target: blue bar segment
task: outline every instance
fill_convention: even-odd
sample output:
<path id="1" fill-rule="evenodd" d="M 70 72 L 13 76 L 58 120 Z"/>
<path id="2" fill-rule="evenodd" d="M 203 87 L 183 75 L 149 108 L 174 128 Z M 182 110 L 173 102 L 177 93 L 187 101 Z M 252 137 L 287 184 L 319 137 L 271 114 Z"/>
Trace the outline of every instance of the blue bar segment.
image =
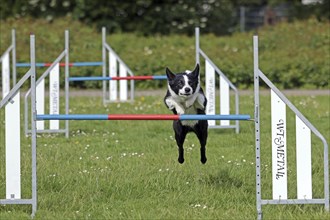
<path id="1" fill-rule="evenodd" d="M 106 80 L 110 80 L 113 78 L 109 77 L 105 77 L 99 76 L 101 77 L 69 77 L 69 81 L 99 81 Z"/>
<path id="2" fill-rule="evenodd" d="M 81 66 L 102 66 L 103 64 L 103 62 L 75 62 L 71 64 L 73 65 L 71 66 L 78 66 L 76 67 Z"/>
<path id="3" fill-rule="evenodd" d="M 165 75 L 156 75 L 152 77 L 154 80 L 166 80 L 167 78 L 167 76 Z"/>
<path id="4" fill-rule="evenodd" d="M 64 115 L 37 115 L 37 120 L 108 120 L 108 115 L 106 114 L 72 114 L 67 115 L 63 114 Z"/>
<path id="5" fill-rule="evenodd" d="M 180 115 L 180 120 L 249 120 L 251 119 L 250 115 Z"/>

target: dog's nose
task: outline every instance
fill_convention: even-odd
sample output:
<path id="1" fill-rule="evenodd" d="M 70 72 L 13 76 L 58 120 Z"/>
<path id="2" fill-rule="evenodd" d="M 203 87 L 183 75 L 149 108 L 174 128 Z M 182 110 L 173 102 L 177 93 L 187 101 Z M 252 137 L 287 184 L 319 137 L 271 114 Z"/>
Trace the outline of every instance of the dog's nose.
<path id="1" fill-rule="evenodd" d="M 186 87 L 185 90 L 186 93 L 190 92 L 192 90 L 188 87 Z"/>

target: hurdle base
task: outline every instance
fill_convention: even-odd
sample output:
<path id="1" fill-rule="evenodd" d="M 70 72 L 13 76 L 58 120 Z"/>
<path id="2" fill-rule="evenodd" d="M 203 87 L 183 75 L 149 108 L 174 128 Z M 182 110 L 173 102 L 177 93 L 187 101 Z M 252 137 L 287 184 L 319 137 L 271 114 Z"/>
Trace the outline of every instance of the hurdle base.
<path id="1" fill-rule="evenodd" d="M 33 219 L 35 216 L 36 211 L 37 207 L 37 203 L 36 199 L 0 199 L 0 205 L 32 205 L 32 209 L 31 218 Z"/>
<path id="2" fill-rule="evenodd" d="M 0 205 L 15 204 L 26 204 L 33 205 L 35 201 L 32 199 L 0 199 Z"/>
<path id="3" fill-rule="evenodd" d="M 285 200 L 261 200 L 261 204 L 264 205 L 276 205 L 281 204 L 285 205 L 294 204 L 324 204 L 324 205 L 326 204 L 326 200 L 324 199 L 287 199 Z"/>
<path id="4" fill-rule="evenodd" d="M 53 133 L 51 134 L 60 133 L 65 133 L 68 131 L 65 129 L 58 129 L 60 130 L 52 129 L 48 129 L 44 130 L 36 130 L 37 133 Z M 26 136 L 30 136 L 27 134 L 31 134 L 31 130 L 27 130 L 26 132 Z"/>

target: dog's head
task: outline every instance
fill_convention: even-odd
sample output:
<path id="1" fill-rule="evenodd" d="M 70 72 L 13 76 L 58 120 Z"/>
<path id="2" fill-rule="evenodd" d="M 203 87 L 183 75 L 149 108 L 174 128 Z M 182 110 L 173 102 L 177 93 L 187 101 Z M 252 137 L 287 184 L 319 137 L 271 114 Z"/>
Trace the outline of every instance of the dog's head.
<path id="1" fill-rule="evenodd" d="M 169 68 L 166 68 L 166 73 L 168 81 L 168 88 L 170 92 L 184 98 L 188 98 L 194 94 L 199 91 L 200 87 L 199 76 L 199 65 L 198 63 L 193 71 L 186 71 L 182 73 L 177 73 L 175 74 L 171 72 Z"/>

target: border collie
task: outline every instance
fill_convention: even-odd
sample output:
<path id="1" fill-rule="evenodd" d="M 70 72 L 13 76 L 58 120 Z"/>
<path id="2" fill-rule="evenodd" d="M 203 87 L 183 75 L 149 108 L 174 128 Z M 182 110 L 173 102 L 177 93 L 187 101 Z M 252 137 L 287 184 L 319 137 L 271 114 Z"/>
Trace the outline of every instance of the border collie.
<path id="1" fill-rule="evenodd" d="M 170 69 L 166 68 L 166 72 L 168 83 L 168 89 L 166 95 L 164 99 L 165 105 L 175 114 L 205 114 L 205 110 L 207 102 L 207 100 L 201 87 L 200 88 L 199 69 L 199 64 L 197 64 L 194 70 L 190 71 L 187 70 L 184 72 L 173 74 Z M 188 132 L 194 132 L 197 136 L 201 145 L 200 150 L 201 157 L 201 161 L 204 165 L 207 160 L 205 153 L 205 148 L 207 140 L 208 132 L 208 124 L 207 120 L 184 120 L 186 121 L 175 120 L 173 123 L 173 128 L 175 133 L 175 137 L 179 152 L 178 162 L 183 164 L 184 160 L 184 153 L 183 144 L 186 136 Z"/>

